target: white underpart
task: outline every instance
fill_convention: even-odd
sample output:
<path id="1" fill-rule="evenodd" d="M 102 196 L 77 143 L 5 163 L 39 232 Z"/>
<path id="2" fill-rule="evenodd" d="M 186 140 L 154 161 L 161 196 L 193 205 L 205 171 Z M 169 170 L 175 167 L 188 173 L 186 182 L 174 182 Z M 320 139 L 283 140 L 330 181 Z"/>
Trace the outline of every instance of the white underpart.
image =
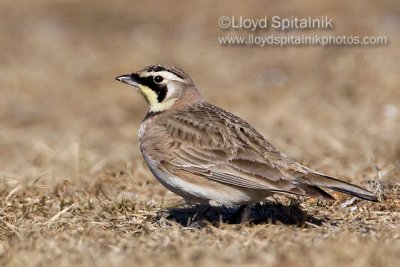
<path id="1" fill-rule="evenodd" d="M 185 181 L 178 177 L 164 172 L 157 167 L 159 163 L 151 158 L 149 155 L 144 152 L 143 156 L 153 174 L 161 184 L 171 191 L 189 201 L 205 204 L 209 204 L 213 206 L 217 206 L 221 205 L 226 206 L 234 206 L 242 203 L 251 202 L 252 198 L 251 191 L 241 190 L 228 186 L 225 187 L 225 191 L 220 188 L 216 188 L 204 187 Z"/>

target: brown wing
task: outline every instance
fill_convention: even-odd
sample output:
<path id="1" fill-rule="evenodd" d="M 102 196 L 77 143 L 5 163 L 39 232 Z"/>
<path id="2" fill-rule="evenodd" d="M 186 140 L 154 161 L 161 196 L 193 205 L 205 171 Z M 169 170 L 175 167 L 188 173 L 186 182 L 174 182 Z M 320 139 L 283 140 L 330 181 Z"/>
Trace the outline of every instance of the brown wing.
<path id="1" fill-rule="evenodd" d="M 245 188 L 306 195 L 328 199 L 334 198 L 319 187 L 324 187 L 370 200 L 377 200 L 372 193 L 361 188 L 317 173 L 288 158 L 274 147 L 261 135 L 247 123 L 238 117 L 209 104 L 204 102 L 195 107 L 190 107 L 187 112 L 178 112 L 170 114 L 161 124 L 169 138 L 164 139 L 172 141 L 162 146 L 169 146 L 171 152 L 167 160 L 162 163 L 170 171 L 178 173 L 182 171 L 222 183 Z"/>

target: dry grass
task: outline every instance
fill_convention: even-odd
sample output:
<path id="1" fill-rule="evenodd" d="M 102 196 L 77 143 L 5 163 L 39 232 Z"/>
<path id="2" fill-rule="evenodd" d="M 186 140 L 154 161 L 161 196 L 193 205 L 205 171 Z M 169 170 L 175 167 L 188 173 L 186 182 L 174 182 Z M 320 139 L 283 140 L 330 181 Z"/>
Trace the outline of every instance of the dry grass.
<path id="1" fill-rule="evenodd" d="M 211 2 L 194 7 L 177 1 L 141 3 L 132 2 L 28 1 L 1 1 L 0 8 L 0 174 L 0 266 L 7 266 L 144 266 L 229 265 L 268 266 L 395 266 L 400 260 L 400 86 L 398 75 L 400 56 L 398 29 L 400 8 L 396 1 L 336 1 L 326 5 L 318 1 L 288 2 L 224 4 Z M 318 170 L 374 190 L 383 190 L 381 203 L 353 202 L 341 194 L 335 203 L 317 202 L 311 199 L 271 199 L 252 208 L 252 221 L 245 225 L 227 223 L 227 219 L 234 210 L 214 210 L 195 227 L 186 227 L 187 222 L 199 209 L 184 206 L 180 198 L 165 190 L 152 176 L 145 165 L 138 150 L 136 132 L 146 109 L 143 98 L 113 80 L 116 75 L 140 68 L 151 63 L 168 63 L 180 66 L 191 75 L 206 98 L 246 119 L 290 156 Z M 362 48 L 331 47 L 327 48 L 307 47 L 295 48 L 220 47 L 216 37 L 225 33 L 217 28 L 217 17 L 230 14 L 254 17 L 267 15 L 330 16 L 336 20 L 335 34 L 387 35 L 391 41 L 389 46 Z"/>

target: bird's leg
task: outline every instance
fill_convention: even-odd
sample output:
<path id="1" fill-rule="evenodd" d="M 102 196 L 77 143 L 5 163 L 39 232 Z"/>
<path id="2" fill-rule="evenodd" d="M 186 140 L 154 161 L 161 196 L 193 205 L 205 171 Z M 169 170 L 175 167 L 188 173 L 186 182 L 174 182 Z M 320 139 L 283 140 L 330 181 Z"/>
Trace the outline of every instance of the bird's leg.
<path id="1" fill-rule="evenodd" d="M 241 205 L 238 210 L 233 213 L 229 220 L 230 223 L 244 223 L 248 221 L 250 217 L 251 214 L 249 205 Z"/>
<path id="2" fill-rule="evenodd" d="M 207 212 L 211 209 L 211 207 L 210 205 L 206 205 L 205 207 L 195 214 L 188 220 L 187 225 L 189 227 L 193 226 L 194 223 L 202 219 Z"/>

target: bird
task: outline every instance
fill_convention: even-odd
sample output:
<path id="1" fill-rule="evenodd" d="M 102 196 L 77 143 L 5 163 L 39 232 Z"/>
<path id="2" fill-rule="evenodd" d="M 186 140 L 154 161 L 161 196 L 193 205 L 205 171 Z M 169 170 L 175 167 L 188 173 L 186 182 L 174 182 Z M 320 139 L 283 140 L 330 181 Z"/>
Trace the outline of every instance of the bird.
<path id="1" fill-rule="evenodd" d="M 138 71 L 116 77 L 115 79 L 134 87 L 142 94 L 150 107 L 140 126 L 138 134 L 140 150 L 147 165 L 157 180 L 170 191 L 182 197 L 188 202 L 208 206 L 241 207 L 260 202 L 275 194 L 288 194 L 311 197 L 326 200 L 336 200 L 329 191 L 336 191 L 370 201 L 379 201 L 375 194 L 358 186 L 318 172 L 299 163 L 282 153 L 248 123 L 239 117 L 206 101 L 200 93 L 190 76 L 180 69 L 170 65 L 157 64 L 148 66 Z"/>

